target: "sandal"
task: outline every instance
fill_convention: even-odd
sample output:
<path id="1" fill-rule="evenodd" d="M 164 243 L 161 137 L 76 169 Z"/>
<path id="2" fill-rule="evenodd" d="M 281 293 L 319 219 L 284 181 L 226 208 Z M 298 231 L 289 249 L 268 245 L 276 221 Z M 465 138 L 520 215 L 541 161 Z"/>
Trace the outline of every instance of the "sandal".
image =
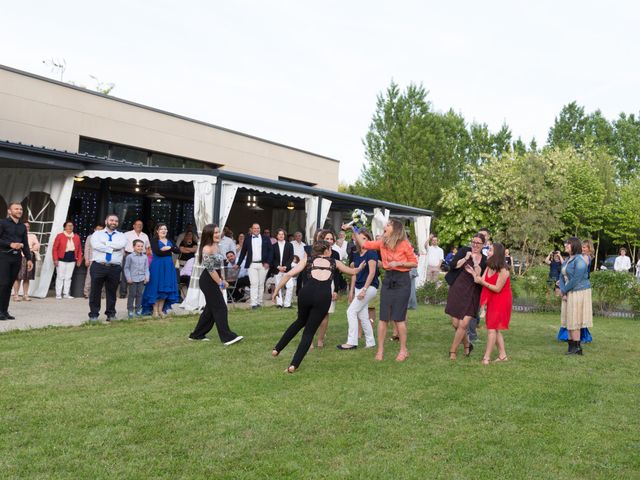
<path id="1" fill-rule="evenodd" d="M 484 365 L 489 365 L 490 363 L 490 358 L 484 357 L 483 356 L 482 363 Z"/>
<path id="2" fill-rule="evenodd" d="M 399 341 L 400 337 L 399 339 L 399 336 L 394 335 L 391 337 L 391 341 Z"/>
<path id="3" fill-rule="evenodd" d="M 450 351 L 449 354 L 449 359 L 452 360 L 456 360 L 457 358 L 457 352 L 453 351 Z"/>
<path id="4" fill-rule="evenodd" d="M 278 351 L 274 349 L 271 353 L 272 357 L 276 357 L 280 354 L 279 353 Z"/>
<path id="5" fill-rule="evenodd" d="M 24 301 L 29 302 L 31 301 L 31 298 L 27 295 L 26 294 L 23 298 Z"/>
<path id="6" fill-rule="evenodd" d="M 409 356 L 409 352 L 401 352 L 397 355 L 396 360 L 398 362 L 404 362 Z"/>
<path id="7" fill-rule="evenodd" d="M 286 373 L 292 374 L 297 370 L 295 366 L 290 366 L 285 370 L 285 374 Z"/>
<path id="8" fill-rule="evenodd" d="M 21 301 L 21 298 L 16 294 L 13 295 L 13 299 L 16 303 L 17 302 Z"/>
<path id="9" fill-rule="evenodd" d="M 468 347 L 464 347 L 465 353 L 463 354 L 467 357 L 469 357 L 474 348 L 473 344 L 471 343 L 470 342 Z"/>
<path id="10" fill-rule="evenodd" d="M 499 357 L 494 360 L 494 363 L 501 362 L 507 362 L 508 360 L 508 356 L 505 355 L 504 357 Z"/>

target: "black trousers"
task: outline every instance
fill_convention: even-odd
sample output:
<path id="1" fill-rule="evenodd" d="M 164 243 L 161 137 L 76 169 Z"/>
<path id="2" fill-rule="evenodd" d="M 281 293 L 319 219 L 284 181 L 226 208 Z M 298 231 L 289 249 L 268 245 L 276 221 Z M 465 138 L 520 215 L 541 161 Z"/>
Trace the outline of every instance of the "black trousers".
<path id="1" fill-rule="evenodd" d="M 248 276 L 238 278 L 236 282 L 230 282 L 230 286 L 234 287 L 232 295 L 234 301 L 237 301 L 243 298 L 244 294 L 242 290 L 243 288 L 250 287 L 250 281 Z"/>
<path id="2" fill-rule="evenodd" d="M 19 253 L 15 254 L 2 252 L 0 255 L 0 314 L 7 314 L 11 295 L 11 290 L 20 270 L 22 257 Z"/>
<path id="3" fill-rule="evenodd" d="M 127 296 L 128 294 L 128 284 L 123 269 L 122 269 L 120 277 L 119 288 L 119 295 L 123 298 Z M 124 252 L 122 262 L 122 267 L 123 265 L 124 267 L 126 258 L 129 254 L 128 252 Z"/>
<path id="4" fill-rule="evenodd" d="M 91 288 L 89 300 L 90 311 L 89 318 L 98 318 L 101 306 L 101 293 L 104 285 L 106 296 L 106 308 L 105 313 L 108 317 L 112 317 L 116 315 L 115 305 L 116 303 L 116 296 L 122 269 L 120 265 L 115 265 L 107 266 L 93 261 L 90 267 L 91 283 Z"/>
<path id="5" fill-rule="evenodd" d="M 225 343 L 235 339 L 238 335 L 230 330 L 228 322 L 228 313 L 226 301 L 223 291 L 213 280 L 210 274 L 205 269 L 201 275 L 199 280 L 200 288 L 205 297 L 206 303 L 205 307 L 193 332 L 190 334 L 190 338 L 199 340 L 205 337 L 211 330 L 215 324 L 221 342 Z"/>
<path id="6" fill-rule="evenodd" d="M 327 315 L 331 302 L 331 292 L 330 281 L 326 281 L 322 282 L 307 278 L 305 285 L 301 291 L 298 300 L 298 317 L 286 330 L 274 349 L 279 352 L 283 350 L 294 337 L 304 328 L 300 343 L 294 355 L 290 365 L 294 366 L 297 369 L 303 360 L 311 345 L 313 338 L 323 319 Z"/>

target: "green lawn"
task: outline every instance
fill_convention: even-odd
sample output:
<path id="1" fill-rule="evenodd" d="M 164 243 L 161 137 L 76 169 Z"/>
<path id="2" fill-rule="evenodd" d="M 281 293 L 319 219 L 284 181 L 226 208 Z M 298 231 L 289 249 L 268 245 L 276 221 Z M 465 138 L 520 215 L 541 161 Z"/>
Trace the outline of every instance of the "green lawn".
<path id="1" fill-rule="evenodd" d="M 559 321 L 556 315 L 515 314 L 506 339 L 510 363 L 481 366 L 481 350 L 452 363 L 447 357 L 452 331 L 441 307 L 422 307 L 410 315 L 409 346 L 412 356 L 402 365 L 394 361 L 398 346 L 389 342 L 387 358 L 381 364 L 373 361 L 373 350 L 339 351 L 334 346 L 346 340 L 345 302 L 341 301 L 331 321 L 326 349 L 310 352 L 296 375 L 283 374 L 298 340 L 274 360 L 269 352 L 296 312 L 267 309 L 259 311 L 233 310 L 230 319 L 231 327 L 246 338 L 240 344 L 223 348 L 213 331 L 213 342 L 188 342 L 186 338 L 195 321 L 193 317 L 0 334 L 0 478 L 92 479 L 183 478 L 222 479 L 267 478 L 390 478 L 523 478 L 640 478 L 640 321 L 625 319 L 595 318 L 594 343 L 585 347 L 585 357 L 565 357 L 566 345 L 554 341 Z"/>

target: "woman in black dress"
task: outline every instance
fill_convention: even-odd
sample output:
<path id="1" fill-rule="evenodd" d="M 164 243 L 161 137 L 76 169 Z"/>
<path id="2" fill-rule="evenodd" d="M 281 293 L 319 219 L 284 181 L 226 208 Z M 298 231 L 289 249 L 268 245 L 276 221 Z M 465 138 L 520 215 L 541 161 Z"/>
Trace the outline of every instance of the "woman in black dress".
<path id="1" fill-rule="evenodd" d="M 206 305 L 193 332 L 189 336 L 189 340 L 208 341 L 206 335 L 215 325 L 220 339 L 225 345 L 232 345 L 244 338 L 231 331 L 228 322 L 228 313 L 225 293 L 227 286 L 223 276 L 224 264 L 225 259 L 219 249 L 220 231 L 217 225 L 209 224 L 204 227 L 199 248 L 199 256 L 204 269 L 200 275 L 199 286 L 205 297 Z"/>
<path id="2" fill-rule="evenodd" d="M 474 276 L 465 271 L 465 266 L 469 265 L 481 276 L 486 268 L 486 259 L 481 250 L 486 241 L 483 234 L 477 234 L 472 238 L 471 247 L 461 247 L 450 263 L 451 268 L 445 278 L 450 285 L 445 312 L 450 316 L 455 333 L 449 353 L 451 360 L 455 360 L 457 356 L 457 350 L 460 344 L 463 343 L 465 356 L 469 356 L 473 347 L 467 336 L 467 328 L 470 320 L 478 315 L 481 287 L 474 280 Z"/>
<path id="3" fill-rule="evenodd" d="M 310 254 L 294 268 L 285 274 L 279 284 L 275 288 L 272 296 L 274 302 L 279 290 L 284 287 L 289 279 L 306 269 L 306 280 L 298 296 L 298 317 L 287 329 L 271 353 L 275 358 L 302 329 L 304 329 L 300 343 L 286 372 L 291 373 L 296 371 L 310 347 L 314 336 L 323 319 L 327 315 L 332 299 L 332 282 L 337 270 L 344 273 L 354 275 L 364 268 L 364 263 L 358 268 L 350 268 L 331 257 L 331 244 L 321 239 L 313 244 Z"/>

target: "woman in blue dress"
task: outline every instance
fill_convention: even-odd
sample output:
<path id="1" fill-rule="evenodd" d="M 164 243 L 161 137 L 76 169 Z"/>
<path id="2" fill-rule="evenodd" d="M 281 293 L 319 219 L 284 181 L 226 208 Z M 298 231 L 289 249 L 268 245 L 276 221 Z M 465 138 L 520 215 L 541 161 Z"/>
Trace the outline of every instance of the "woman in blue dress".
<path id="1" fill-rule="evenodd" d="M 155 235 L 150 242 L 153 255 L 150 267 L 150 279 L 144 291 L 142 302 L 143 310 L 147 313 L 151 311 L 154 317 L 163 316 L 170 309 L 172 304 L 180 301 L 176 272 L 172 257 L 172 253 L 179 253 L 179 248 L 175 246 L 167 237 L 168 230 L 166 224 L 160 222 L 156 227 Z"/>

